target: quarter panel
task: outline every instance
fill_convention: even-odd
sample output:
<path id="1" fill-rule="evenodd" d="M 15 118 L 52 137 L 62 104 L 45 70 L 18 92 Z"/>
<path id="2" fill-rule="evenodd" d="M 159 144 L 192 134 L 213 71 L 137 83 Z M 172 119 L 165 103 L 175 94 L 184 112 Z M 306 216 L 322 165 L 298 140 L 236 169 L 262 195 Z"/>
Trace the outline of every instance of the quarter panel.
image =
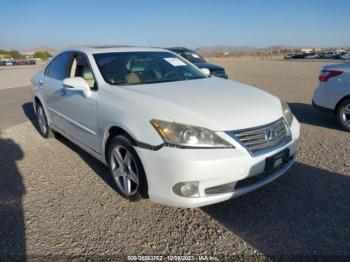
<path id="1" fill-rule="evenodd" d="M 114 126 L 122 128 L 132 137 L 137 141 L 156 146 L 161 144 L 164 142 L 150 123 L 150 120 L 160 115 L 152 112 L 129 100 L 122 94 L 122 90 L 118 90 L 119 87 L 110 87 L 106 85 L 100 86 L 100 98 L 98 102 L 98 117 L 100 125 L 99 133 L 100 139 L 100 151 L 104 152 L 105 142 L 107 138 L 109 129 Z M 116 90 L 111 91 L 110 88 L 115 88 Z"/>

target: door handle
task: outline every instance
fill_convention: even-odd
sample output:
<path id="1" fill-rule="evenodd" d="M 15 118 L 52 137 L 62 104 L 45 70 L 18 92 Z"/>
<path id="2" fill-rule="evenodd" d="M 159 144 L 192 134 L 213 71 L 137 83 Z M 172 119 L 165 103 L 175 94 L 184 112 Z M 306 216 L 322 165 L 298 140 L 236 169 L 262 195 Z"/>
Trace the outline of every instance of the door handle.
<path id="1" fill-rule="evenodd" d="M 39 82 L 39 86 L 42 87 L 43 87 L 43 80 L 40 80 Z"/>

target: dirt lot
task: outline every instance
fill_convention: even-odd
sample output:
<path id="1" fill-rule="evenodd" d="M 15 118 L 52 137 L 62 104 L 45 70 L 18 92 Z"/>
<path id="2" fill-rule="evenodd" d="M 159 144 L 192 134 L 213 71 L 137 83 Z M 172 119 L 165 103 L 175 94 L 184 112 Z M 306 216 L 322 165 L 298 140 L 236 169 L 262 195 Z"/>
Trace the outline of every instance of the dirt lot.
<path id="1" fill-rule="evenodd" d="M 287 174 L 274 183 L 260 190 L 230 201 L 199 209 L 177 209 L 159 205 L 146 201 L 130 203 L 121 198 L 111 187 L 111 181 L 104 166 L 63 138 L 43 140 L 29 121 L 1 130 L 0 147 L 0 256 L 24 254 L 46 258 L 50 255 L 58 255 L 62 257 L 86 255 L 99 259 L 103 256 L 123 254 L 127 255 L 154 254 L 190 255 L 241 256 L 262 254 L 270 257 L 274 255 L 316 254 L 321 255 L 350 254 L 350 134 L 339 130 L 333 117 L 318 112 L 311 107 L 310 102 L 320 68 L 324 63 L 319 62 L 264 60 L 214 60 L 226 68 L 231 79 L 254 85 L 270 92 L 289 102 L 295 114 L 302 124 L 300 150 L 297 162 Z M 29 102 L 18 106 L 23 107 L 25 115 L 33 116 Z"/>
<path id="2" fill-rule="evenodd" d="M 30 85 L 30 80 L 33 75 L 42 68 L 43 64 L 39 64 L 38 65 L 34 65 L 12 66 L 1 66 L 0 69 L 0 90 Z"/>

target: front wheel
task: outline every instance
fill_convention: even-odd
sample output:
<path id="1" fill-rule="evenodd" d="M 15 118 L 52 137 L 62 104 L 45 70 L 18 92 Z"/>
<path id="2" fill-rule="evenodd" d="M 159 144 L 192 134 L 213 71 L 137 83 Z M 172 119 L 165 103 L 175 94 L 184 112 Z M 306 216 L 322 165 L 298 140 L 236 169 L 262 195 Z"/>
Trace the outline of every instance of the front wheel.
<path id="1" fill-rule="evenodd" d="M 54 133 L 53 132 L 50 128 L 48 124 L 47 117 L 43 107 L 39 102 L 36 106 L 37 123 L 38 125 L 40 134 L 45 138 L 49 138 L 54 137 Z"/>
<path id="2" fill-rule="evenodd" d="M 110 173 L 115 183 L 116 189 L 120 195 L 129 200 L 133 201 L 137 201 L 143 198 L 148 198 L 148 189 L 147 182 L 144 170 L 141 161 L 128 138 L 122 135 L 119 135 L 114 138 L 110 144 L 108 152 L 108 162 Z"/>

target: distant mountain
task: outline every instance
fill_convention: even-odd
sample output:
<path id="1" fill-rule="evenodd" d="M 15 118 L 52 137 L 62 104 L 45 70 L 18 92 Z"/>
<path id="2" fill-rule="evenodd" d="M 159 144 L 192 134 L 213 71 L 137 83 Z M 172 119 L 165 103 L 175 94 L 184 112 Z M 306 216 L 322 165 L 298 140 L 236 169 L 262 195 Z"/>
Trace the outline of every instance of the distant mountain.
<path id="1" fill-rule="evenodd" d="M 259 48 L 254 47 L 250 46 L 237 46 L 221 45 L 217 45 L 215 46 L 209 46 L 199 47 L 195 50 L 200 54 L 209 56 L 214 55 L 241 55 L 245 54 L 262 53 L 267 53 L 276 51 L 280 50 L 291 49 L 297 49 L 300 47 L 295 47 L 284 45 L 278 45 L 269 47 Z"/>
<path id="2" fill-rule="evenodd" d="M 48 46 L 41 46 L 34 48 L 30 50 L 22 52 L 23 53 L 34 53 L 38 51 L 46 51 L 52 54 L 56 54 L 58 51 L 58 50 L 52 47 Z"/>
<path id="3" fill-rule="evenodd" d="M 220 56 L 231 55 L 235 56 L 250 55 L 281 55 L 292 52 L 297 52 L 304 48 L 313 49 L 320 49 L 319 47 L 305 46 L 296 46 L 280 45 L 276 45 L 268 47 L 258 47 L 258 48 L 250 46 L 242 46 L 220 45 L 216 45 L 212 46 L 205 46 L 194 49 L 199 53 L 204 56 Z M 327 48 L 320 48 L 323 50 L 334 50 L 340 48 L 340 47 L 331 47 Z M 349 50 L 349 47 L 342 47 L 341 49 Z"/>

